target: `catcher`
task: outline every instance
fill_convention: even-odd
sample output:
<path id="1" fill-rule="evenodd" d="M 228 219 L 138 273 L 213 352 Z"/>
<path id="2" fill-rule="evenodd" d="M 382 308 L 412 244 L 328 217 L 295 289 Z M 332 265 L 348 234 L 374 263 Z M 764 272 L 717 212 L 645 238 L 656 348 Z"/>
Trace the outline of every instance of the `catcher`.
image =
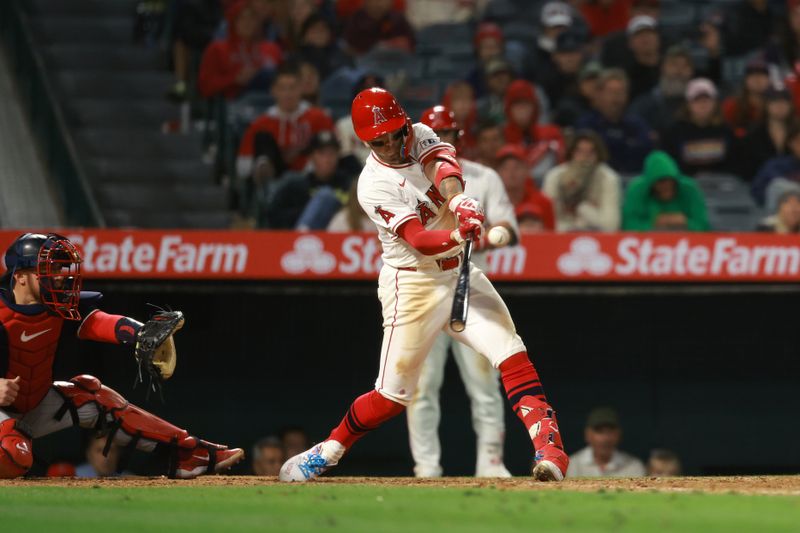
<path id="1" fill-rule="evenodd" d="M 141 373 L 148 373 L 153 387 L 173 374 L 176 359 L 172 334 L 184 324 L 181 312 L 159 312 L 145 324 L 124 316 L 107 314 L 98 308 L 101 293 L 81 291 L 81 256 L 69 240 L 60 235 L 27 233 L 16 239 L 5 254 L 6 273 L 0 278 L 0 429 L 0 478 L 13 478 L 25 474 L 33 463 L 32 440 L 73 425 L 108 431 L 108 448 L 112 443 L 149 452 L 165 451 L 168 457 L 167 476 L 188 479 L 225 470 L 240 461 L 244 455 L 243 450 L 206 442 L 129 403 L 116 392 L 89 375 L 79 375 L 66 382 L 52 380 L 53 362 L 61 337 L 72 321 L 78 322 L 77 337 L 82 339 L 133 346 Z"/>

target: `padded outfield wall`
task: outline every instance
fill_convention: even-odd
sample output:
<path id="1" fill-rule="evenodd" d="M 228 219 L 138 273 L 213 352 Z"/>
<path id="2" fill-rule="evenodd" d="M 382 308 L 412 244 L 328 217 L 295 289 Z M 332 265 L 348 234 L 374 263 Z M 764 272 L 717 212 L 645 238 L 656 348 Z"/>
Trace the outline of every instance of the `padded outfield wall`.
<path id="1" fill-rule="evenodd" d="M 604 285 L 500 283 L 500 289 L 531 352 L 559 417 L 569 452 L 582 446 L 582 426 L 587 412 L 593 405 L 613 405 L 621 412 L 625 434 L 624 449 L 644 457 L 653 446 L 676 449 L 690 473 L 800 472 L 800 422 L 800 368 L 797 302 L 800 296 L 793 285 Z M 315 441 L 324 438 L 355 396 L 371 388 L 377 371 L 381 332 L 375 282 L 199 282 L 98 280 L 85 285 L 105 292 L 105 309 L 143 318 L 149 311 L 145 303 L 168 304 L 187 313 L 187 325 L 176 337 L 180 358 L 176 376 L 167 384 L 165 405 L 152 397 L 145 404 L 142 389 L 130 391 L 136 367 L 123 348 L 69 340 L 57 364 L 57 375 L 64 378 L 79 372 L 92 372 L 132 399 L 202 436 L 248 447 L 258 438 L 288 424 L 305 426 Z M 444 386 L 442 436 L 446 474 L 469 475 L 474 467 L 474 438 L 470 427 L 468 402 L 451 361 Z M 404 420 L 396 420 L 361 441 L 338 471 L 343 474 L 410 474 L 411 465 Z M 507 464 L 516 475 L 525 473 L 529 457 L 529 440 L 521 425 L 508 413 Z M 47 459 L 80 454 L 75 436 L 68 433 L 41 443 L 38 449 Z"/>

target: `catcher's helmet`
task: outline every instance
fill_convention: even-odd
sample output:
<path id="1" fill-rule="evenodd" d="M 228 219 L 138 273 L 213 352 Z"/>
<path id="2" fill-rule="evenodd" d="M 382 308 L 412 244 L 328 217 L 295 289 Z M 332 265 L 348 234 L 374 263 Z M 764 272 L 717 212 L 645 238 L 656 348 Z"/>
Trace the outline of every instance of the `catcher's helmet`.
<path id="1" fill-rule="evenodd" d="M 435 131 L 444 130 L 460 130 L 453 111 L 442 105 L 436 105 L 425 110 L 422 115 L 420 122 L 428 126 Z"/>
<path id="2" fill-rule="evenodd" d="M 6 268 L 13 277 L 13 272 L 18 270 L 35 268 L 37 265 L 40 247 L 48 240 L 48 235 L 33 233 L 26 233 L 19 237 L 10 245 L 5 254 L 4 260 Z"/>
<path id="3" fill-rule="evenodd" d="M 13 291 L 13 280 L 14 272 L 25 269 L 35 269 L 39 284 L 41 301 L 50 312 L 66 319 L 77 320 L 81 319 L 78 309 L 81 285 L 81 256 L 73 244 L 65 237 L 54 233 L 45 234 L 26 233 L 15 240 L 7 250 L 4 259 L 7 271 L 3 278 L 3 286 Z"/>
<path id="4" fill-rule="evenodd" d="M 351 108 L 351 117 L 355 132 L 362 141 L 369 142 L 384 134 L 395 131 L 405 126 L 411 127 L 410 119 L 392 94 L 384 89 L 375 87 L 361 91 L 356 95 Z"/>

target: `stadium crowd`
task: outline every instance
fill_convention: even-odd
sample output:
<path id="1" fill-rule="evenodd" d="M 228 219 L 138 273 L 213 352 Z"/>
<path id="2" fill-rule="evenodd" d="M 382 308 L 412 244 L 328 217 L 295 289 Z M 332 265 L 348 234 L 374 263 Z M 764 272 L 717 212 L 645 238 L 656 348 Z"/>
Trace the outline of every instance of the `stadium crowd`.
<path id="1" fill-rule="evenodd" d="M 747 192 L 755 213 L 768 215 L 757 227 L 780 234 L 800 231 L 800 126 L 796 117 L 800 93 L 796 69 L 800 45 L 800 3 L 741 0 L 692 4 L 679 0 L 587 0 L 536 2 L 488 0 L 173 0 L 174 19 L 171 48 L 176 81 L 168 96 L 174 99 L 201 98 L 221 106 L 224 112 L 213 127 L 224 132 L 209 148 L 220 155 L 230 143 L 230 165 L 222 164 L 222 174 L 230 182 L 241 224 L 249 227 L 350 230 L 369 228 L 350 194 L 368 150 L 355 137 L 348 115 L 350 99 L 362 88 L 381 85 L 395 92 L 415 121 L 428 105 L 443 104 L 454 113 L 460 129 L 459 154 L 494 168 L 505 183 L 524 231 L 712 230 L 703 194 L 720 178 Z M 199 58 L 196 76 L 192 73 L 192 54 Z"/>

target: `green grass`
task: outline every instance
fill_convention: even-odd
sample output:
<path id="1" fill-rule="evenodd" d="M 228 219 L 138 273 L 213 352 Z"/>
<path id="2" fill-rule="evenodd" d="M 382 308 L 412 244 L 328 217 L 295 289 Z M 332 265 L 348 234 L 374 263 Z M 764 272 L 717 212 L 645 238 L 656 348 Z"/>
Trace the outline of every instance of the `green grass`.
<path id="1" fill-rule="evenodd" d="M 227 533 L 243 531 L 291 531 L 402 532 L 433 531 L 437 532 L 518 531 L 546 532 L 557 531 L 727 531 L 798 531 L 800 527 L 800 498 L 784 496 L 751 496 L 731 494 L 598 492 L 584 493 L 555 490 L 501 490 L 490 488 L 399 487 L 327 484 L 296 486 L 269 485 L 240 487 L 196 486 L 120 488 L 10 486 L 0 487 L 0 530 L 11 532 L 122 532 L 221 531 Z"/>

